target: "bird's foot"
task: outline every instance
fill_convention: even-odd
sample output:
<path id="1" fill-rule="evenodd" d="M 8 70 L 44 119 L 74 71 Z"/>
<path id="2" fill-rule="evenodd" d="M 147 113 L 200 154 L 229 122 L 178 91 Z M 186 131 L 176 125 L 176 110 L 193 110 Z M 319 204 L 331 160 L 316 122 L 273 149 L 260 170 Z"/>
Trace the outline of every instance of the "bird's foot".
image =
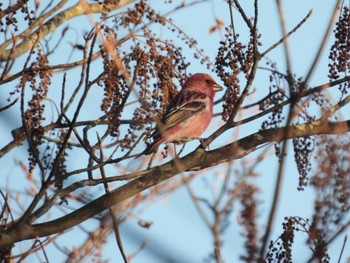
<path id="1" fill-rule="evenodd" d="M 208 148 L 208 150 L 210 150 L 209 145 L 206 145 L 205 142 L 206 139 L 204 138 L 198 138 L 198 139 L 200 143 L 202 148 L 204 149 Z"/>

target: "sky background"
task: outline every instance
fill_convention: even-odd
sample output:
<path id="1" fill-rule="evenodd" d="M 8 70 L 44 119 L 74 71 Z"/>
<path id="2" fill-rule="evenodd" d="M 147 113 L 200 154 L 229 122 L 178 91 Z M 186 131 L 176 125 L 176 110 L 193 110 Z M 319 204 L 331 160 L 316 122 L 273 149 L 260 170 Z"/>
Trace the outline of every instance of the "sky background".
<path id="1" fill-rule="evenodd" d="M 133 259 L 133 263 L 156 262 L 203 262 L 211 252 L 213 247 L 212 236 L 197 212 L 185 188 L 181 188 L 171 195 L 163 198 L 142 212 L 141 218 L 154 224 L 148 229 L 138 227 L 137 218 L 129 219 L 121 228 L 121 235 L 126 253 L 129 254 L 137 251 L 144 240 L 147 246 Z M 322 40 L 334 7 L 335 1 L 323 0 L 288 0 L 283 2 L 286 18 L 286 25 L 288 31 L 300 22 L 312 8 L 313 14 L 304 25 L 289 38 L 293 73 L 301 77 L 305 76 L 313 60 L 318 47 Z M 203 49 L 211 61 L 215 60 L 222 34 L 216 32 L 209 34 L 210 27 L 214 25 L 216 17 L 222 19 L 225 27 L 229 25 L 230 18 L 228 6 L 223 0 L 212 0 L 186 8 L 172 15 L 175 24 L 192 37 L 198 40 L 198 46 Z M 303 192 L 297 191 L 298 175 L 293 158 L 293 153 L 289 153 L 276 219 L 275 227 L 270 238 L 275 240 L 282 231 L 281 223 L 286 215 L 310 217 L 312 211 L 314 197 L 312 188 L 306 188 Z M 260 52 L 265 50 L 282 37 L 275 0 L 259 1 L 259 19 L 258 26 L 261 36 Z M 261 201 L 259 209 L 259 220 L 264 226 L 269 210 L 278 168 L 276 160 L 272 157 L 262 162 L 256 170 L 261 174 L 253 180 L 262 189 L 258 196 Z M 228 262 L 237 262 L 243 248 L 242 229 L 237 223 L 237 211 L 239 207 L 235 204 L 230 220 L 230 226 L 223 236 L 223 258 Z M 14 160 L 25 159 L 27 149 L 23 147 L 1 159 L 0 164 L 5 164 L 2 176 L 7 175 L 10 181 L 0 180 L 1 188 L 9 185 L 20 190 L 24 187 L 21 182 L 25 181 Z M 191 183 L 197 194 L 210 199 L 214 194 L 212 185 L 221 185 L 224 168 L 220 167 L 205 172 Z M 82 37 L 79 32 L 87 32 L 92 28 L 91 23 L 85 16 L 70 21 L 71 30 L 63 41 L 68 45 L 76 40 L 82 43 Z M 309 83 L 310 86 L 316 86 L 327 82 L 328 62 L 328 52 L 331 42 L 328 42 L 326 49 Z M 213 143 L 211 149 L 226 143 L 229 137 L 238 138 L 248 135 L 260 128 L 256 123 L 252 125 L 244 125 L 237 131 L 230 131 Z M 257 93 L 247 99 L 248 104 L 267 94 L 268 84 L 268 74 L 258 74 L 253 86 Z M 122 262 L 113 234 L 111 234 L 103 251 L 103 257 L 110 262 Z M 309 252 L 304 242 L 297 242 L 307 237 L 299 233 L 294 244 L 294 262 L 304 262 Z M 0 127 L 6 127 L 5 130 L 18 128 L 21 124 L 19 119 L 15 120 L 10 116 L 18 110 L 14 107 L 5 114 L 0 114 Z M 91 105 L 91 109 L 87 107 L 81 117 L 89 119 L 100 115 L 92 108 L 101 102 L 97 94 L 89 95 L 87 105 Z M 277 63 L 278 69 L 283 72 L 285 68 L 283 48 L 281 44 L 269 54 L 268 58 Z M 84 237 L 78 233 L 59 239 L 58 242 L 70 249 L 83 241 Z M 234 9 L 235 28 L 243 40 L 248 36 L 244 23 Z M 344 236 L 342 234 L 329 250 L 333 263 L 339 255 Z M 49 97 L 60 97 L 61 75 L 53 82 Z M 77 155 L 70 157 L 69 170 L 81 167 L 84 160 Z M 193 59 L 189 72 L 208 72 L 205 66 Z M 149 1 L 154 8 L 164 13 L 174 5 L 166 5 L 159 1 Z M 64 257 L 54 247 L 49 250 L 49 259 L 53 262 Z M 253 15 L 253 1 L 241 1 L 249 17 Z M 222 122 L 217 117 L 203 136 L 209 135 Z M 0 142 L 2 147 L 11 138 L 10 134 L 1 132 Z M 5 86 L 0 98 L 4 104 L 8 93 L 11 88 L 12 84 Z M 96 225 L 93 220 L 89 220 L 81 225 L 86 229 L 93 229 Z M 157 26 L 153 26 L 155 32 L 166 37 L 170 33 Z M 69 70 L 66 75 L 71 79 L 75 76 L 78 83 L 80 75 L 74 70 Z M 50 62 L 57 65 L 63 58 L 57 55 L 50 57 Z M 253 160 L 261 151 L 248 155 L 248 160 Z M 184 49 L 185 56 L 190 60 L 192 53 Z M 239 160 L 234 163 L 238 170 L 242 164 Z M 97 75 L 102 69 L 97 68 L 91 71 Z M 73 53 L 72 59 L 81 57 L 79 53 Z M 344 253 L 343 262 L 349 257 L 350 253 Z M 214 112 L 219 112 L 222 105 L 218 105 Z M 98 190 L 94 190 L 91 195 L 99 195 Z M 345 251 L 350 251 L 350 245 L 346 244 Z M 33 262 L 40 262 L 40 259 L 32 258 Z M 187 144 L 186 149 L 191 150 L 191 144 Z M 117 171 L 110 168 L 111 175 Z M 219 83 L 219 78 L 211 73 Z M 197 144 L 193 142 L 192 150 Z M 168 254 L 168 259 L 162 256 Z M 138 150 L 143 151 L 141 146 Z M 241 118 L 249 117 L 245 115 Z"/>

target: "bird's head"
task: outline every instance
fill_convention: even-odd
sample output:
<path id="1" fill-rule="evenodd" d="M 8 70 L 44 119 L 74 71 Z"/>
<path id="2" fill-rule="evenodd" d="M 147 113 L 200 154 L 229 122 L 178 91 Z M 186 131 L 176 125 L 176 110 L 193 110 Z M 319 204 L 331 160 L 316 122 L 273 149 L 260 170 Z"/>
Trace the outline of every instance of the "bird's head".
<path id="1" fill-rule="evenodd" d="M 223 88 L 215 82 L 215 81 L 209 74 L 201 73 L 197 73 L 193 75 L 184 83 L 183 89 L 200 91 L 208 94 L 209 95 L 214 95 L 216 91 L 217 92 L 223 90 Z"/>

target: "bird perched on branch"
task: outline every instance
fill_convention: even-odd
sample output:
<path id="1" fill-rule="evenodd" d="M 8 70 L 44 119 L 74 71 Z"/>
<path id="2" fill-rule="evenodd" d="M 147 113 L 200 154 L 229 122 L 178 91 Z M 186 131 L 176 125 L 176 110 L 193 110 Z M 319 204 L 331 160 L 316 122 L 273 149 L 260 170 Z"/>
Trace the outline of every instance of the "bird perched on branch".
<path id="1" fill-rule="evenodd" d="M 202 73 L 198 73 L 191 76 L 185 83 L 182 89 L 171 101 L 160 121 L 157 122 L 157 126 L 152 135 L 153 141 L 143 152 L 142 154 L 148 155 L 156 151 L 160 144 L 169 142 L 182 143 L 195 139 L 199 139 L 199 137 L 205 130 L 208 126 L 212 118 L 214 97 L 215 93 L 222 90 L 222 87 L 218 85 L 210 75 Z"/>

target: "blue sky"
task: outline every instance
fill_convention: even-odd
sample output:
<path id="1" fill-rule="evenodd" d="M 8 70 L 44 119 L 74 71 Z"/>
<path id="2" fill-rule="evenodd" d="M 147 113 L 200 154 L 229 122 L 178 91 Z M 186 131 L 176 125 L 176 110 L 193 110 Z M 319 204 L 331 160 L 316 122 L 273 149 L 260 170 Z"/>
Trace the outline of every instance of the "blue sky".
<path id="1" fill-rule="evenodd" d="M 149 230 L 139 227 L 135 218 L 131 219 L 121 227 L 121 236 L 124 243 L 126 253 L 132 253 L 138 249 L 142 242 L 146 240 L 146 247 L 134 258 L 133 263 L 154 262 L 171 262 L 158 257 L 165 251 L 176 260 L 172 262 L 203 262 L 213 248 L 212 236 L 195 209 L 185 188 L 181 188 L 171 195 L 163 198 L 142 212 L 140 218 L 154 222 Z M 305 76 L 313 60 L 317 49 L 322 39 L 334 6 L 334 1 L 322 0 L 297 0 L 284 2 L 287 30 L 292 29 L 313 8 L 313 14 L 303 26 L 289 38 L 293 72 L 299 76 Z M 228 7 L 225 1 L 211 0 L 179 11 L 172 16 L 174 23 L 191 36 L 198 40 L 199 46 L 214 61 L 222 35 L 216 32 L 209 34 L 209 28 L 214 25 L 216 17 L 223 19 L 225 26 L 229 25 L 230 20 Z M 310 187 L 302 192 L 297 191 L 298 176 L 291 152 L 288 156 L 275 227 L 270 239 L 276 239 L 282 230 L 281 222 L 285 216 L 292 215 L 308 217 L 312 208 L 314 195 Z M 262 189 L 258 196 L 262 201 L 258 211 L 260 222 L 265 225 L 278 168 L 275 158 L 271 157 L 258 165 L 257 172 L 261 174 L 253 180 Z M 264 50 L 282 37 L 275 0 L 259 1 L 259 31 L 262 35 L 260 40 L 263 44 L 260 50 Z M 228 262 L 237 262 L 243 248 L 241 235 L 242 229 L 237 222 L 237 211 L 239 207 L 236 202 L 230 221 L 230 226 L 223 237 L 223 258 Z M 208 185 L 220 185 L 222 178 L 216 174 L 225 172 L 223 167 L 218 167 L 200 175 L 192 184 L 197 194 L 210 199 L 215 193 Z M 18 176 L 16 180 L 11 178 L 7 184 L 22 190 L 24 186 L 17 182 L 25 180 L 13 163 L 14 158 L 25 158 L 26 150 L 24 146 L 22 149 L 0 160 L 1 164 L 7 162 L 4 175 Z M 310 81 L 309 85 L 319 85 L 327 82 L 329 42 L 320 62 Z M 258 74 L 253 86 L 258 91 L 245 102 L 250 103 L 265 95 L 268 88 L 268 74 Z M 112 262 L 122 262 L 113 235 L 111 235 L 103 251 L 104 258 Z M 77 36 L 75 30 L 89 31 L 92 25 L 85 16 L 73 21 L 66 45 Z M 97 92 L 88 97 L 88 103 L 92 109 L 86 108 L 81 117 L 89 119 L 100 115 L 92 108 L 99 105 L 99 96 Z M 267 56 L 276 63 L 281 71 L 285 70 L 283 48 L 282 44 Z M 12 108 L 0 121 L 0 126 L 12 129 L 20 127 L 20 120 L 10 119 L 11 114 L 16 112 L 16 108 Z M 295 262 L 302 262 L 309 252 L 302 241 L 295 244 Z M 84 239 L 78 230 L 74 237 L 62 238 L 59 242 L 69 249 Z M 234 9 L 235 30 L 244 39 L 247 35 L 246 27 Z M 257 123 L 240 127 L 238 137 L 245 136 L 260 128 Z M 332 260 L 337 259 L 343 241 L 342 236 L 331 247 L 330 253 Z M 50 96 L 56 98 L 60 96 L 61 76 L 53 81 Z M 194 59 L 189 69 L 191 73 L 209 71 Z M 68 167 L 72 170 L 81 166 L 85 160 L 76 155 L 71 160 Z M 212 148 L 222 145 L 235 131 L 230 131 L 213 143 Z M 165 13 L 171 6 L 155 1 L 149 1 L 156 8 Z M 242 1 L 248 15 L 253 16 L 252 1 Z M 217 118 L 203 136 L 209 135 L 221 122 Z M 66 72 L 68 77 L 79 80 L 79 70 Z M 82 225 L 90 230 L 97 225 L 90 219 Z M 166 37 L 169 33 L 160 28 L 155 27 L 155 32 Z M 54 65 L 61 61 L 61 56 L 49 58 Z M 11 137 L 7 134 L 0 138 L 1 146 Z M 234 162 L 234 168 L 239 170 L 243 163 L 239 160 Z M 194 55 L 184 48 L 184 53 L 189 60 Z M 4 92 L 1 96 L 1 104 L 6 99 L 8 93 Z M 253 161 L 259 151 L 247 157 Z M 102 69 L 96 68 L 91 71 L 97 75 Z M 185 147 L 189 149 L 196 146 L 195 142 Z M 53 248 L 59 259 L 62 254 Z M 74 53 L 72 58 L 78 58 L 80 54 Z M 110 168 L 111 175 L 115 175 L 116 171 Z M 221 109 L 219 104 L 215 109 L 217 113 Z M 50 254 L 51 260 L 55 260 L 54 254 Z M 349 243 L 344 251 L 350 250 Z M 343 260 L 350 255 L 345 253 Z M 0 186 L 5 187 L 4 180 Z M 8 85 L 6 91 L 12 88 Z M 98 195 L 98 189 L 93 193 Z M 218 77 L 213 77 L 219 81 Z"/>

